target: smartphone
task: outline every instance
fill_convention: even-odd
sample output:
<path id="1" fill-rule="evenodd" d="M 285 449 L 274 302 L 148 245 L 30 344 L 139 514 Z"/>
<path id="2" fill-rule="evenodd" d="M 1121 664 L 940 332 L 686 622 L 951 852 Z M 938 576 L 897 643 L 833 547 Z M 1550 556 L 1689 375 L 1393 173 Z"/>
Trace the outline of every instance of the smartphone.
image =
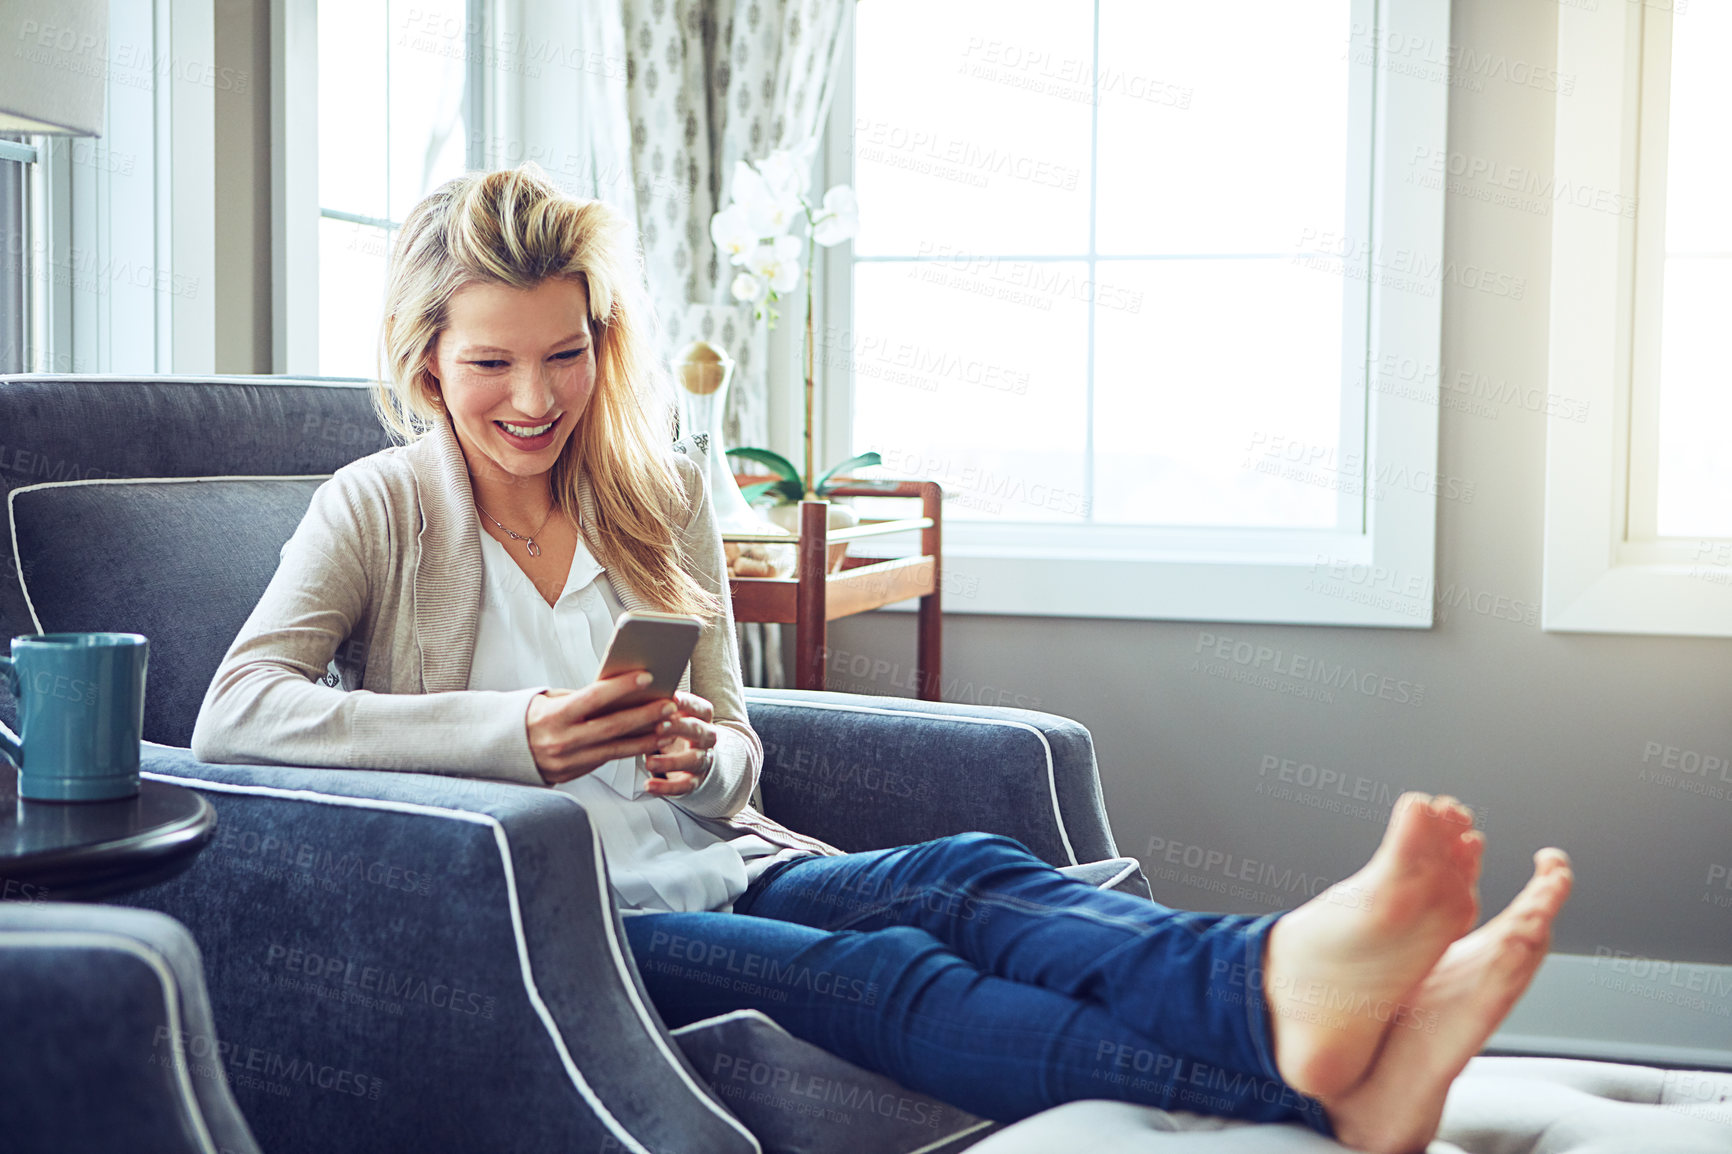
<path id="1" fill-rule="evenodd" d="M 701 621 L 695 616 L 646 611 L 627 611 L 616 621 L 616 628 L 596 679 L 604 679 L 634 670 L 648 670 L 654 679 L 650 684 L 635 690 L 605 708 L 605 713 L 612 713 L 673 695 L 701 633 Z"/>

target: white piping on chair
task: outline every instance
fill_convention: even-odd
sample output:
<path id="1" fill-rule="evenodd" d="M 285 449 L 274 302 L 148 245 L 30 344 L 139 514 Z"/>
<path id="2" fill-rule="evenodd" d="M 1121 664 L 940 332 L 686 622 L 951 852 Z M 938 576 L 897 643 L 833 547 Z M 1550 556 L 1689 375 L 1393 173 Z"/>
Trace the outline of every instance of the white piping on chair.
<path id="1" fill-rule="evenodd" d="M 1140 868 L 1140 862 L 1134 858 L 1104 859 L 1107 860 L 1116 860 L 1125 863 L 1118 872 L 1095 888 L 1105 890 L 1114 889 L 1133 874 Z"/>
<path id="2" fill-rule="evenodd" d="M 209 1154 L 218 1154 L 191 1081 L 181 1041 L 182 1034 L 177 981 L 165 958 L 157 951 L 136 939 L 115 933 L 92 930 L 0 930 L 0 946 L 7 948 L 98 948 L 127 954 L 141 960 L 154 972 L 162 986 L 168 1026 L 173 1042 L 171 1049 L 175 1083 L 182 1099 L 181 1103 L 202 1150 Z"/>
<path id="3" fill-rule="evenodd" d="M 1005 726 L 1024 729 L 1035 735 L 1041 744 L 1045 755 L 1049 791 L 1054 821 L 1070 864 L 1080 864 L 1072 847 L 1060 809 L 1052 751 L 1044 733 L 1029 723 L 1005 719 L 943 714 L 911 710 L 895 710 L 878 707 L 815 702 L 782 698 L 758 698 L 761 704 L 877 714 L 899 717 L 924 717 L 944 721 Z M 749 703 L 752 699 L 748 690 L 746 698 Z"/>
<path id="4" fill-rule="evenodd" d="M 527 996 L 544 1025 L 576 1090 L 631 1154 L 651 1154 L 604 1105 L 577 1066 L 536 984 L 529 958 L 508 838 L 502 823 L 490 815 L 423 804 L 359 798 L 266 786 L 245 786 L 146 771 L 142 777 L 216 792 L 279 798 L 464 821 L 492 827 L 501 856 L 521 974 Z M 737 1118 L 719 1107 L 704 1089 L 697 1087 L 683 1063 L 672 1059 L 659 1027 L 647 1014 L 634 984 L 625 973 L 616 931 L 611 916 L 606 919 L 608 941 L 617 967 L 625 978 L 628 996 L 645 1030 L 668 1058 L 672 1067 L 708 1110 L 748 1140 L 754 1150 L 762 1150 L 758 1142 Z M 607 888 L 605 872 L 598 859 L 597 877 L 601 899 L 611 909 L 612 897 Z"/>
<path id="5" fill-rule="evenodd" d="M 240 481 L 263 480 L 275 481 L 306 480 L 328 480 L 332 474 L 291 475 L 222 475 L 195 477 L 85 478 L 53 482 L 43 482 L 11 489 L 7 496 L 11 552 L 18 575 L 19 584 L 35 633 L 45 633 L 25 579 L 23 561 L 19 556 L 15 503 L 18 495 L 39 490 L 80 486 L 130 484 L 169 484 L 220 481 Z"/>

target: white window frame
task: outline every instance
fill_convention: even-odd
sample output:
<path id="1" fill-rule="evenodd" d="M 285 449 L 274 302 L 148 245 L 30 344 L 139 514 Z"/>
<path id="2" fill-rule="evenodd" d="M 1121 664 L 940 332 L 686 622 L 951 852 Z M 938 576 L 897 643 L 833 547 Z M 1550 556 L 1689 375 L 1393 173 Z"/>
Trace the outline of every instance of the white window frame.
<path id="1" fill-rule="evenodd" d="M 946 601 L 946 612 L 1430 628 L 1433 619 L 1438 417 L 1436 373 L 1420 383 L 1430 402 L 1386 398 L 1368 385 L 1372 366 L 1391 363 L 1437 366 L 1440 354 L 1444 189 L 1406 180 L 1414 156 L 1442 154 L 1446 146 L 1448 87 L 1439 71 L 1370 66 L 1373 106 L 1371 268 L 1394 254 L 1408 254 L 1438 270 L 1436 292 L 1428 296 L 1369 279 L 1365 464 L 1368 475 L 1427 479 L 1423 485 L 1384 485 L 1377 500 L 1365 500 L 1363 532 L 1099 526 L 1006 526 L 957 520 L 945 523 L 943 551 L 947 585 L 962 584 L 970 595 Z M 1354 47 L 1384 44 L 1433 44 L 1439 57 L 1448 55 L 1448 0 L 1375 0 L 1375 26 L 1355 32 Z M 826 141 L 823 185 L 852 181 L 853 52 L 843 52 L 844 68 Z M 838 370 L 819 384 L 826 402 L 818 438 L 827 462 L 852 452 L 853 374 Z M 825 255 L 821 322 L 829 332 L 852 332 L 852 252 L 838 245 Z M 907 552 L 913 537 L 857 543 L 862 554 Z M 1368 595 L 1355 598 L 1341 596 L 1343 572 Z"/>
<path id="2" fill-rule="evenodd" d="M 1571 99 L 1557 101 L 1554 158 L 1555 187 L 1597 190 L 1598 197 L 1557 197 L 1552 236 L 1549 387 L 1570 413 L 1585 414 L 1585 420 L 1553 421 L 1548 429 L 1541 625 L 1547 631 L 1732 637 L 1732 584 L 1704 578 L 1703 551 L 1713 565 L 1707 576 L 1732 576 L 1719 540 L 1657 538 L 1654 534 L 1654 479 L 1657 475 L 1658 330 L 1664 228 L 1666 121 L 1672 11 L 1670 3 L 1559 7 L 1558 70 L 1581 78 Z M 1631 213 L 1606 211 L 1607 195 L 1635 205 Z"/>
<path id="3" fill-rule="evenodd" d="M 216 192 L 210 169 L 215 155 L 214 0 L 151 0 L 111 6 L 107 39 L 90 60 L 108 74 L 104 132 L 98 140 L 43 136 L 30 179 L 31 306 L 30 371 L 38 372 L 210 374 L 216 361 Z M 144 72 L 153 77 L 148 88 L 137 83 Z"/>

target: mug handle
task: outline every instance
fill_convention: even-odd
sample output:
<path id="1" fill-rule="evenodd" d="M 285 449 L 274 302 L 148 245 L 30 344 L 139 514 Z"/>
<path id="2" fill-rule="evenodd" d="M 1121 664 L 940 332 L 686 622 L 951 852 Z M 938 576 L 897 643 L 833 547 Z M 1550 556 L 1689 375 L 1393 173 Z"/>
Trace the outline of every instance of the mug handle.
<path id="1" fill-rule="evenodd" d="M 12 738 L 4 728 L 0 728 L 0 756 L 9 761 L 21 772 L 24 754 L 21 742 Z M 21 694 L 21 681 L 17 673 L 13 659 L 6 657 L 0 657 L 0 680 L 4 680 L 16 700 Z"/>

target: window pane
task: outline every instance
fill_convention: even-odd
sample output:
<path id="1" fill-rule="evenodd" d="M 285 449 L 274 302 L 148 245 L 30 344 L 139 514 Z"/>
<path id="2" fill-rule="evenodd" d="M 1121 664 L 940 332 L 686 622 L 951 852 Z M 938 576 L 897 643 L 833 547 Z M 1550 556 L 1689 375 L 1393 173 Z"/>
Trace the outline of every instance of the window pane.
<path id="1" fill-rule="evenodd" d="M 1667 252 L 1703 251 L 1732 252 L 1732 212 L 1728 212 L 1727 189 L 1732 186 L 1732 151 L 1727 148 L 1727 116 L 1732 107 L 1732 71 L 1726 67 L 1726 53 L 1732 50 L 1732 3 L 1693 3 L 1674 14 L 1667 161 Z"/>
<path id="2" fill-rule="evenodd" d="M 1732 316 L 1732 214 L 1725 192 L 1732 177 L 1732 155 L 1726 148 L 1726 111 L 1732 107 L 1732 72 L 1724 64 L 1732 45 L 1732 4 L 1693 4 L 1674 15 L 1667 157 L 1666 251 L 1661 328 L 1659 468 L 1657 530 L 1663 536 L 1732 536 L 1732 343 L 1727 317 Z"/>
<path id="3" fill-rule="evenodd" d="M 1226 15 L 1218 5 L 1170 0 L 1101 0 L 1099 158 L 1100 199 L 1097 241 L 1103 254 L 1290 252 L 1306 228 L 1340 234 L 1345 220 L 1344 180 L 1347 167 L 1349 3 L 1345 0 L 1240 0 Z"/>
<path id="4" fill-rule="evenodd" d="M 1727 450 L 1732 431 L 1732 329 L 1732 258 L 1688 259 L 1671 257 L 1666 264 L 1661 345 L 1661 393 L 1657 532 L 1663 536 L 1732 536 L 1732 453 Z"/>
<path id="5" fill-rule="evenodd" d="M 389 146 L 390 157 L 389 219 L 400 222 L 425 195 L 445 180 L 464 173 L 466 133 L 462 117 L 466 63 L 466 0 L 391 0 L 390 9 Z"/>
<path id="6" fill-rule="evenodd" d="M 384 0 L 320 0 L 318 16 L 319 64 L 319 196 L 321 206 L 376 218 L 387 215 L 386 56 L 387 30 Z"/>
<path id="7" fill-rule="evenodd" d="M 860 255 L 953 253 L 1080 254 L 1087 249 L 1093 51 L 1092 0 L 874 0 L 858 6 L 855 129 L 855 181 L 863 209 L 855 251 Z"/>
<path id="8" fill-rule="evenodd" d="M 874 262 L 855 266 L 855 329 L 852 335 L 829 334 L 820 353 L 830 367 L 853 366 L 855 382 L 854 452 L 879 451 L 890 476 L 938 480 L 946 490 L 945 518 L 962 520 L 1075 522 L 1086 519 L 1083 471 L 1087 305 L 1077 286 L 1087 279 L 1083 262 L 1001 262 L 965 268 L 954 263 Z M 907 516 L 907 502 L 898 500 L 868 515 Z"/>
<path id="9" fill-rule="evenodd" d="M 389 244 L 395 238 L 380 229 L 327 218 L 320 220 L 319 373 L 326 376 L 374 377 L 378 371 L 377 354 Z"/>
<path id="10" fill-rule="evenodd" d="M 1095 515 L 1100 522 L 1287 527 L 1334 527 L 1340 493 L 1357 494 L 1362 461 L 1340 450 L 1342 296 L 1339 281 L 1284 259 L 1121 262 L 1105 263 L 1120 293 L 1100 295 L 1096 316 Z"/>

